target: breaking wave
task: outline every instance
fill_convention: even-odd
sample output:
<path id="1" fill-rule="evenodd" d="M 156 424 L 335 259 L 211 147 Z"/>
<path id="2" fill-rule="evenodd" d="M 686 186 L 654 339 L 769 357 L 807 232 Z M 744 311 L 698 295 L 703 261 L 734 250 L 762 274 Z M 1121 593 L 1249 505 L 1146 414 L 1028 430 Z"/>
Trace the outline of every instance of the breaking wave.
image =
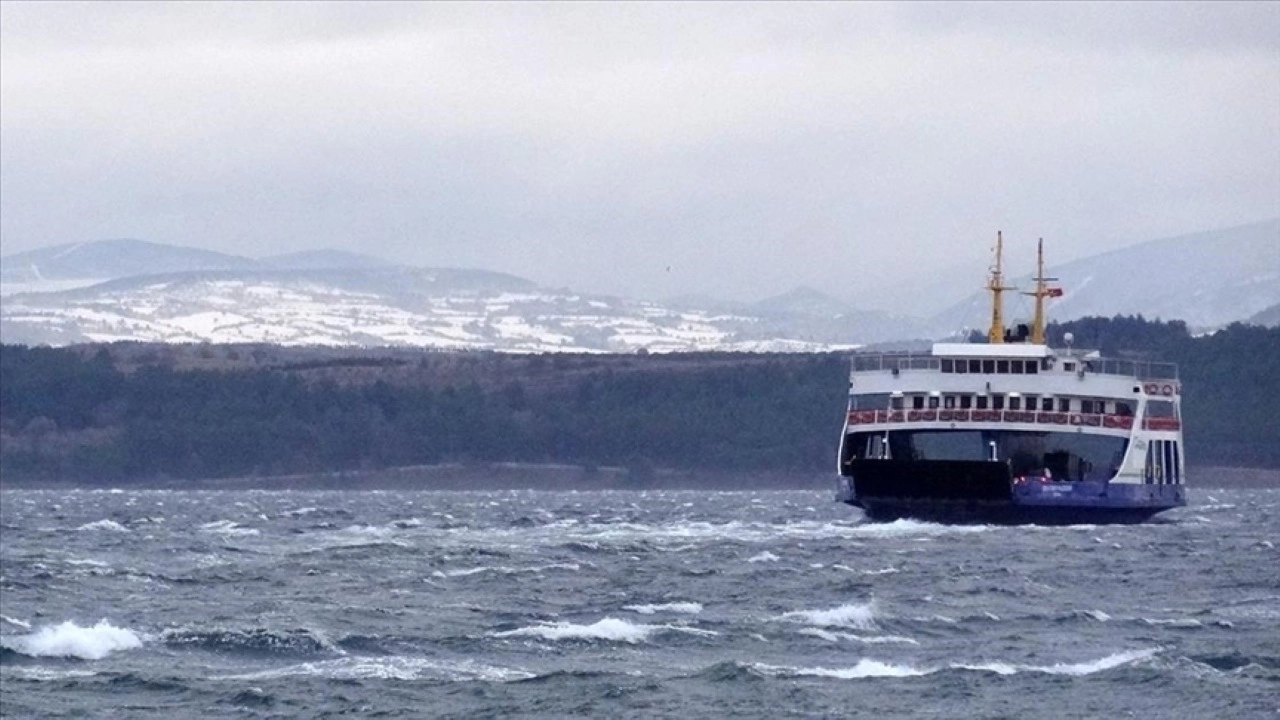
<path id="1" fill-rule="evenodd" d="M 493 633 L 493 637 L 536 637 L 551 641 L 568 640 L 601 640 L 634 644 L 647 641 L 652 635 L 665 632 L 675 632 L 703 636 L 713 636 L 719 634 L 712 631 L 677 625 L 657 625 L 633 623 L 615 618 L 607 617 L 593 624 L 585 625 L 562 622 L 544 624 Z"/>
<path id="2" fill-rule="evenodd" d="M 53 626 L 46 626 L 29 635 L 15 636 L 0 636 L 0 647 L 13 652 L 31 657 L 58 657 L 88 660 L 99 660 L 115 652 L 141 647 L 143 643 L 139 635 L 129 629 L 113 626 L 105 619 L 90 627 L 83 627 L 69 621 Z"/>
<path id="3" fill-rule="evenodd" d="M 99 530 L 115 532 L 131 532 L 128 528 L 113 520 L 107 519 L 104 519 L 93 522 L 87 523 L 78 527 L 77 530 L 84 531 L 90 531 Z"/>
<path id="4" fill-rule="evenodd" d="M 799 622 L 821 627 L 850 627 L 863 630 L 869 630 L 874 629 L 874 623 L 875 611 L 873 602 L 841 605 L 835 608 L 820 610 L 800 610 L 785 613 L 775 618 L 779 620 Z"/>
<path id="5" fill-rule="evenodd" d="M 672 603 L 658 604 L 626 605 L 623 609 L 630 610 L 645 615 L 650 615 L 662 612 L 669 612 L 691 614 L 696 614 L 702 612 L 703 608 L 702 604 L 695 602 L 670 602 Z"/>
<path id="6" fill-rule="evenodd" d="M 989 672 L 1001 675 L 1011 675 L 1021 673 L 1038 673 L 1054 675 L 1086 676 L 1153 657 L 1159 649 L 1147 649 L 1117 653 L 1095 660 L 1073 663 L 1065 663 L 1046 666 L 1026 665 L 997 662 L 968 664 L 964 663 L 954 663 L 938 667 L 921 667 L 905 664 L 893 664 L 864 658 L 853 666 L 845 668 L 775 666 L 757 663 L 750 666 L 762 674 L 777 677 L 822 677 L 844 679 L 921 676 L 950 671 L 966 671 Z"/>

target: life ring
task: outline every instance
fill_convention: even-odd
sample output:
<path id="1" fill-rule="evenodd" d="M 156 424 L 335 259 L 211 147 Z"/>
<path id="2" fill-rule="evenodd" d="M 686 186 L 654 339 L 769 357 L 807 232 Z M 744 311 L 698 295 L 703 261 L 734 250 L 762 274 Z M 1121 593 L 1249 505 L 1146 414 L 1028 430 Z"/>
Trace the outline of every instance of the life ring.
<path id="1" fill-rule="evenodd" d="M 1161 389 L 1161 394 L 1165 396 L 1172 396 L 1174 391 L 1173 386 L 1169 384 L 1165 384 Z"/>
<path id="2" fill-rule="evenodd" d="M 909 412 L 907 417 L 909 421 L 918 421 L 920 418 L 920 412 L 914 410 Z"/>
<path id="3" fill-rule="evenodd" d="M 1149 395 L 1153 395 L 1157 394 L 1159 390 L 1159 386 L 1155 383 L 1149 383 L 1144 385 L 1143 389 L 1145 393 Z"/>

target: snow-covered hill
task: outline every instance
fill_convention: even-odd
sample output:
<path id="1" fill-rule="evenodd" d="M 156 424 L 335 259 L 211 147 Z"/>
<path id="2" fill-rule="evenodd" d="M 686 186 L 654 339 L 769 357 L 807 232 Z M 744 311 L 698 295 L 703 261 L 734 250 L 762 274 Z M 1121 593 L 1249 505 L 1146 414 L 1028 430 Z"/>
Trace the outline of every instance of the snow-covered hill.
<path id="1" fill-rule="evenodd" d="M 410 346 L 528 352 L 557 351 L 597 352 L 731 350 L 770 351 L 815 351 L 948 336 L 967 327 L 984 327 L 990 310 L 985 294 L 978 294 L 929 320 L 860 309 L 808 287 L 746 305 L 693 296 L 659 303 L 549 289 L 521 277 L 482 270 L 410 268 L 389 265 L 375 258 L 328 250 L 257 259 L 135 241 L 114 240 L 63 246 L 6 256 L 0 281 L 0 342 L 57 345 L 88 341 L 209 342 L 269 342 L 289 345 Z M 1049 268 L 1067 294 L 1050 305 L 1050 319 L 1063 320 L 1090 315 L 1141 314 L 1149 318 L 1183 319 L 1195 329 L 1209 329 L 1237 321 L 1267 321 L 1280 301 L 1280 219 L 1230 229 L 1155 241 Z M 1005 316 L 1014 322 L 1029 315 L 1031 303 L 1012 293 Z M 1029 275 L 1012 281 L 1029 288 Z"/>
<path id="2" fill-rule="evenodd" d="M 352 270 L 288 271 L 210 271 L 132 277 L 62 292 L 17 294 L 6 297 L 0 307 L 0 340 L 10 343 L 59 345 L 87 341 L 218 342 L 268 342 L 289 345 L 392 345 L 527 352 L 559 351 L 600 352 L 716 350 L 781 351 L 814 351 L 836 346 L 760 330 L 760 318 L 663 307 L 657 304 L 547 290 L 519 277 L 482 271 L 436 269 L 364 268 Z"/>

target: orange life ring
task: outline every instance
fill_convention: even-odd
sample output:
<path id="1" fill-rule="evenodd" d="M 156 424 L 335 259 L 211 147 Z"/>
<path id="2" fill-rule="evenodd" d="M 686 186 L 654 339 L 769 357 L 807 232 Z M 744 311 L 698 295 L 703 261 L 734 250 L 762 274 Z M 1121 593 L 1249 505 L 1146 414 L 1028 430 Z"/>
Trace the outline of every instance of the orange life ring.
<path id="1" fill-rule="evenodd" d="M 1161 394 L 1165 396 L 1173 396 L 1173 386 L 1169 384 L 1165 384 L 1161 389 Z"/>
<path id="2" fill-rule="evenodd" d="M 908 418 L 908 421 L 918 421 L 920 418 L 920 411 L 909 411 L 907 418 Z"/>
<path id="3" fill-rule="evenodd" d="M 1150 395 L 1154 395 L 1158 393 L 1159 389 L 1158 385 L 1155 383 L 1148 383 L 1143 386 L 1144 393 Z"/>

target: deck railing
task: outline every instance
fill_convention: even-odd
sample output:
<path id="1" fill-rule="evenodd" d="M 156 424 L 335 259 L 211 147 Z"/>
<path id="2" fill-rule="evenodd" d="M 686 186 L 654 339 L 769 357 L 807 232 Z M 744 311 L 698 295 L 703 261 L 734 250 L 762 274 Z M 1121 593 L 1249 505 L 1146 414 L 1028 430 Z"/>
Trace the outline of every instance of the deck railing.
<path id="1" fill-rule="evenodd" d="M 848 413 L 848 425 L 890 423 L 939 422 L 955 423 L 982 422 L 1031 423 L 1041 425 L 1055 425 L 1129 430 L 1133 428 L 1134 416 L 1130 415 L 969 409 L 923 409 L 919 410 L 855 410 Z M 1180 430 L 1180 419 L 1171 417 L 1146 418 L 1144 428 L 1150 430 Z"/>

